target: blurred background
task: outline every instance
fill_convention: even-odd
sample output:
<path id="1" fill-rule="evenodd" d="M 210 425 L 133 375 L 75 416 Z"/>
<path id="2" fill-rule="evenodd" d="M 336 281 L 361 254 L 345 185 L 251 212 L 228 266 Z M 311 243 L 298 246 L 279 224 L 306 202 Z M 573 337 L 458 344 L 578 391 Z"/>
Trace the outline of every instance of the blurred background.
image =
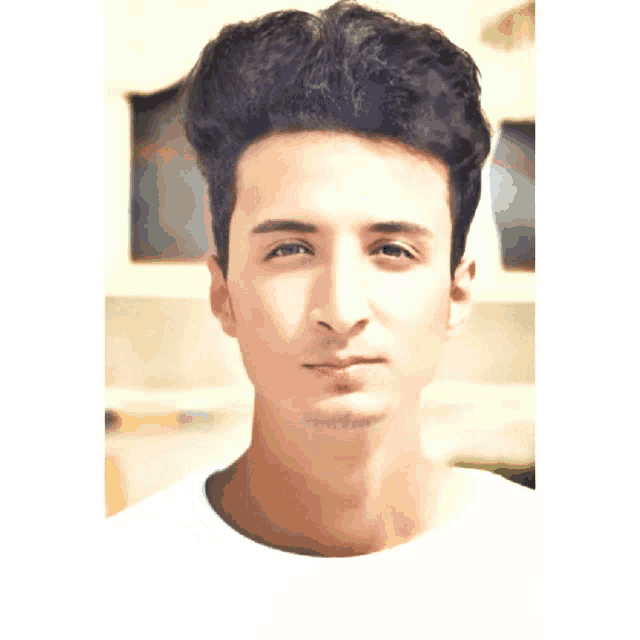
<path id="1" fill-rule="evenodd" d="M 105 211 L 106 272 L 106 512 L 108 516 L 174 483 L 198 468 L 229 465 L 249 445 L 252 393 L 236 342 L 224 335 L 208 308 L 208 271 L 201 258 L 213 249 L 206 189 L 181 126 L 180 83 L 194 65 L 203 47 L 225 24 L 254 18 L 271 11 L 294 8 L 315 12 L 331 3 L 314 1 L 238 0 L 232 3 L 198 0 L 113 0 L 105 5 L 106 33 L 106 85 L 105 89 L 107 196 Z M 535 232 L 534 195 L 535 173 L 535 4 L 495 0 L 453 0 L 447 4 L 405 0 L 365 3 L 413 21 L 431 23 L 472 55 L 482 72 L 483 107 L 493 129 L 492 151 L 483 174 L 483 194 L 468 238 L 467 253 L 476 259 L 475 308 L 466 334 L 450 343 L 439 378 L 424 390 L 424 444 L 457 465 L 487 468 L 528 486 L 535 486 L 534 423 Z"/>

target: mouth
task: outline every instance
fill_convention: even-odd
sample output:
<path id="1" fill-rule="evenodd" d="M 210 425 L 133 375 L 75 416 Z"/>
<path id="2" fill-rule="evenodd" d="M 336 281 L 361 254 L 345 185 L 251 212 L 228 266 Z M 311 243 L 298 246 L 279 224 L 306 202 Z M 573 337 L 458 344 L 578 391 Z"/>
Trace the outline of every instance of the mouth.
<path id="1" fill-rule="evenodd" d="M 366 389 L 372 391 L 386 385 L 389 381 L 388 359 L 381 357 L 375 357 L 353 356 L 348 358 L 332 358 L 314 363 L 308 363 L 301 366 L 312 376 L 322 383 L 324 391 L 332 396 L 336 394 L 340 395 L 349 394 Z"/>
<path id="2" fill-rule="evenodd" d="M 386 363 L 386 359 L 379 357 L 372 358 L 368 357 L 360 357 L 357 356 L 343 359 L 330 359 L 322 362 L 316 363 L 302 364 L 304 368 L 315 370 L 326 370 L 343 371 L 355 366 L 361 365 L 380 364 Z"/>

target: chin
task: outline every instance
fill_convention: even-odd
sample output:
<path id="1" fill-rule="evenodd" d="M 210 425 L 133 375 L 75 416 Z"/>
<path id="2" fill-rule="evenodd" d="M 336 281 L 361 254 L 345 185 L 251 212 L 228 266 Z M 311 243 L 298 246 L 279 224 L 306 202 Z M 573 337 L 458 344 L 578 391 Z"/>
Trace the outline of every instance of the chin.
<path id="1" fill-rule="evenodd" d="M 320 399 L 302 412 L 302 422 L 307 426 L 314 428 L 355 429 L 368 428 L 384 420 L 392 411 L 392 404 L 390 395 L 382 392 L 357 392 Z"/>

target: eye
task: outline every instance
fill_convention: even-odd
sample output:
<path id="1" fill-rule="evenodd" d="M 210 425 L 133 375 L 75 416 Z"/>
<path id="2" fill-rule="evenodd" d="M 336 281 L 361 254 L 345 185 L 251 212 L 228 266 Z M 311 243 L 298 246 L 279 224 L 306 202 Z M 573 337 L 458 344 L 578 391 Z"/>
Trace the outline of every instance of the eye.
<path id="1" fill-rule="evenodd" d="M 401 246 L 393 244 L 384 244 L 375 249 L 372 253 L 372 255 L 383 255 L 388 256 L 394 258 L 400 258 L 404 257 L 412 260 L 416 257 L 406 249 Z"/>
<path id="2" fill-rule="evenodd" d="M 288 243 L 279 246 L 272 251 L 267 255 L 266 260 L 274 258 L 284 257 L 301 254 L 308 254 L 312 255 L 312 251 L 304 245 L 296 243 Z"/>

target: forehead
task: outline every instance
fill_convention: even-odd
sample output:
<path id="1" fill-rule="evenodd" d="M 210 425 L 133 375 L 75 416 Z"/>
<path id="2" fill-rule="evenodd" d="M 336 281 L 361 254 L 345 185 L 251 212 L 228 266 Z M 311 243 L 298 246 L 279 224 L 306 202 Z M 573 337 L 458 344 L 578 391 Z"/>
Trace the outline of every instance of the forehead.
<path id="1" fill-rule="evenodd" d="M 238 164 L 237 196 L 234 225 L 259 222 L 261 218 L 294 214 L 298 217 L 318 216 L 329 222 L 365 222 L 377 217 L 386 219 L 397 218 L 400 213 L 407 221 L 425 222 L 425 217 L 446 227 L 450 221 L 449 174 L 447 167 L 442 161 L 391 142 L 365 139 L 344 132 L 315 132 L 272 135 L 251 146 L 241 157 Z"/>

